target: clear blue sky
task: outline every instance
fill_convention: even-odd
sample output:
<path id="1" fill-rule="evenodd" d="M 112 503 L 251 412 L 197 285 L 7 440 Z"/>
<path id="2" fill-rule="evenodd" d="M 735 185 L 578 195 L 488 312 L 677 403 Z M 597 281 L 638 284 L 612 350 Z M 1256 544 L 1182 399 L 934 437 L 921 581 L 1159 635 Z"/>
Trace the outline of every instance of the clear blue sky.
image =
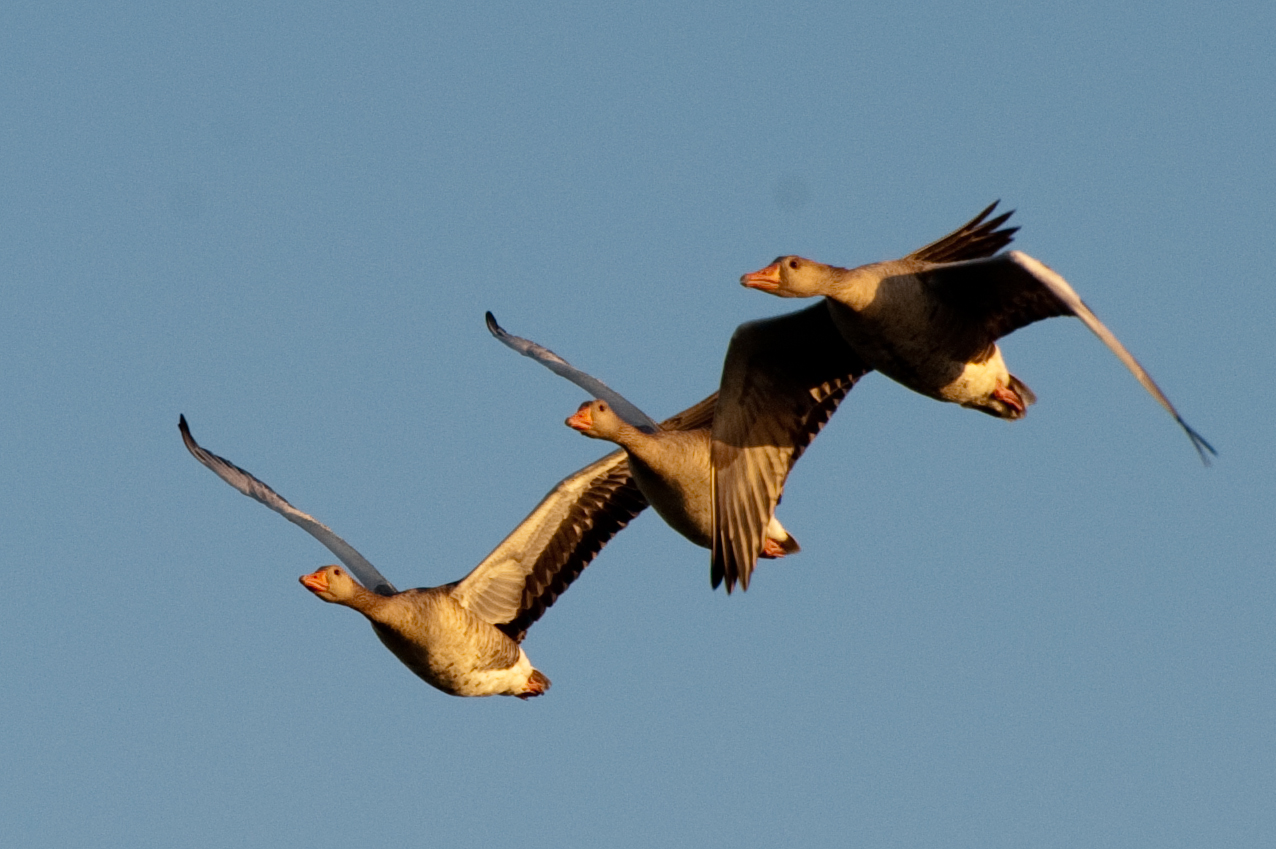
<path id="1" fill-rule="evenodd" d="M 882 847 L 1223 846 L 1276 845 L 1276 451 L 1273 447 L 1276 11 L 1271 3 L 974 3 L 596 4 L 232 3 L 7 3 L 0 16 L 0 528 L 6 589 L 0 618 L 0 844 L 16 846 Z M 657 417 L 681 409 L 714 389 L 727 339 L 738 322 L 798 307 L 739 287 L 737 277 L 789 252 L 844 266 L 897 256 L 949 231 L 997 197 L 1016 210 L 1017 246 L 1060 270 L 1222 454 L 1205 470 L 1180 431 L 1079 321 L 1054 320 L 1018 332 L 1003 345 L 1009 364 L 1041 398 L 1025 421 L 1011 424 L 918 397 L 876 374 L 862 381 L 794 472 L 779 514 L 805 551 L 760 569 L 747 595 L 709 591 L 707 555 L 646 514 L 611 543 L 524 643 L 555 689 L 536 701 L 452 699 L 424 685 L 384 650 L 357 614 L 318 602 L 295 581 L 333 557 L 303 532 L 222 484 L 184 452 L 175 425 L 185 412 L 197 437 L 336 529 L 400 586 L 436 585 L 464 576 L 559 479 L 604 450 L 562 426 L 582 393 L 488 338 L 483 310 L 598 375 Z"/>

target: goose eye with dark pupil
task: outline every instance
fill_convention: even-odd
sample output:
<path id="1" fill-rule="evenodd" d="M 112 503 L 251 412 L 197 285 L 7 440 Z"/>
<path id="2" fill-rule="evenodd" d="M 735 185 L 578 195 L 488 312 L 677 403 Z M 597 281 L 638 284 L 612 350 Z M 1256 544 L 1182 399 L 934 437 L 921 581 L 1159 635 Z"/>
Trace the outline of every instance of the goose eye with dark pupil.
<path id="1" fill-rule="evenodd" d="M 794 259 L 790 259 L 788 264 L 791 269 L 796 269 L 798 266 L 798 261 Z"/>

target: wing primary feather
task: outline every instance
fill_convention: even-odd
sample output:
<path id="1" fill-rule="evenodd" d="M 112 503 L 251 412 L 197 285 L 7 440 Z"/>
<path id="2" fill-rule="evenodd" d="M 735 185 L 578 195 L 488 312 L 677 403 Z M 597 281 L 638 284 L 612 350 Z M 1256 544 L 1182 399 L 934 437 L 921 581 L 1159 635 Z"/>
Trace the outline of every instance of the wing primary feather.
<path id="1" fill-rule="evenodd" d="M 721 511 L 717 508 L 718 501 L 717 470 L 711 455 L 710 472 L 710 502 L 713 507 L 711 515 L 711 560 L 710 579 L 711 589 L 716 590 L 723 580 L 725 575 L 725 558 L 723 550 L 724 534 L 719 530 L 719 526 L 722 521 Z"/>
<path id="2" fill-rule="evenodd" d="M 618 467 L 591 486 L 588 495 L 577 502 L 576 509 L 537 558 L 528 575 L 519 612 L 507 623 L 497 624 L 498 628 L 520 643 L 527 631 L 574 581 L 610 540 L 647 506 L 647 502 L 630 477 L 627 464 L 623 461 Z"/>
<path id="3" fill-rule="evenodd" d="M 358 552 L 324 524 L 294 507 L 271 488 L 250 473 L 227 460 L 204 449 L 194 439 L 183 414 L 179 416 L 179 428 L 186 448 L 202 464 L 235 489 L 261 503 L 303 529 L 329 549 L 364 586 L 382 595 L 389 595 L 396 592 L 394 586 Z"/>
<path id="4" fill-rule="evenodd" d="M 987 221 L 983 220 L 998 206 L 999 200 L 991 204 L 963 226 L 941 238 L 910 253 L 906 258 L 935 263 L 951 262 L 991 256 L 1009 244 L 1019 228 L 1015 227 L 999 229 L 1013 214 L 1013 209 Z"/>
<path id="5" fill-rule="evenodd" d="M 660 426 L 631 402 L 596 378 L 573 366 L 555 353 L 533 341 L 510 334 L 498 325 L 492 313 L 488 311 L 486 315 L 487 328 L 494 337 L 513 350 L 536 361 L 555 373 L 585 390 L 592 397 L 607 401 L 626 423 L 647 433 L 654 433 Z"/>

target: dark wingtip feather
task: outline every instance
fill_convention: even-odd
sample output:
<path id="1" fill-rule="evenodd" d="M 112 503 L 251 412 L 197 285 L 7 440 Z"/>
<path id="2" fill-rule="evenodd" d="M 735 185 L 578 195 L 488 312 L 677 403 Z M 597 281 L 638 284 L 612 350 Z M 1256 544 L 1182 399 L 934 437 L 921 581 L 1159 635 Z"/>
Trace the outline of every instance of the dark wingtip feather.
<path id="1" fill-rule="evenodd" d="M 1190 438 L 1195 449 L 1206 467 L 1211 466 L 1210 456 L 1217 457 L 1218 453 L 1214 448 L 1207 440 L 1191 427 L 1180 417 L 1176 416 L 1177 421 Z"/>
<path id="2" fill-rule="evenodd" d="M 722 548 L 719 541 L 715 539 L 712 551 L 710 575 L 711 588 L 715 590 L 725 582 L 726 593 L 730 595 L 735 587 L 737 579 L 741 579 L 742 588 L 747 590 L 747 579 L 742 578 L 738 567 L 729 549 Z"/>
<path id="3" fill-rule="evenodd" d="M 510 621 L 495 626 L 517 642 L 521 642 L 529 629 L 569 587 L 611 539 L 648 505 L 630 476 L 627 465 L 623 465 L 596 480 L 591 495 L 582 500 L 539 557 L 527 579 L 521 612 Z"/>
<path id="4" fill-rule="evenodd" d="M 195 455 L 195 447 L 197 444 L 194 440 L 186 420 L 183 414 L 179 414 L 179 429 L 184 443 L 189 451 Z"/>
<path id="5" fill-rule="evenodd" d="M 1019 228 L 1015 227 L 1000 229 L 1015 211 L 1010 210 L 990 220 L 983 220 L 1000 204 L 998 199 L 961 227 L 945 236 L 911 253 L 909 258 L 932 262 L 951 262 L 981 258 L 992 256 L 1010 243 Z"/>
<path id="6" fill-rule="evenodd" d="M 711 558 L 710 581 L 712 590 L 716 590 L 722 583 L 726 574 L 724 553 L 720 545 L 720 541 L 714 538 L 712 549 Z"/>

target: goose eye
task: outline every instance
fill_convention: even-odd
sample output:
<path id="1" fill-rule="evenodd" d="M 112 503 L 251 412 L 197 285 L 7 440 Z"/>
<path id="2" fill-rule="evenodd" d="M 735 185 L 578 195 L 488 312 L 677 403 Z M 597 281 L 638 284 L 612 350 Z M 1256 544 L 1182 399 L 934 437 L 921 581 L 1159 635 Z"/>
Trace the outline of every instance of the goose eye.
<path id="1" fill-rule="evenodd" d="M 798 259 L 793 259 L 791 258 L 788 263 L 789 267 L 792 269 L 797 269 L 799 265 Z"/>

